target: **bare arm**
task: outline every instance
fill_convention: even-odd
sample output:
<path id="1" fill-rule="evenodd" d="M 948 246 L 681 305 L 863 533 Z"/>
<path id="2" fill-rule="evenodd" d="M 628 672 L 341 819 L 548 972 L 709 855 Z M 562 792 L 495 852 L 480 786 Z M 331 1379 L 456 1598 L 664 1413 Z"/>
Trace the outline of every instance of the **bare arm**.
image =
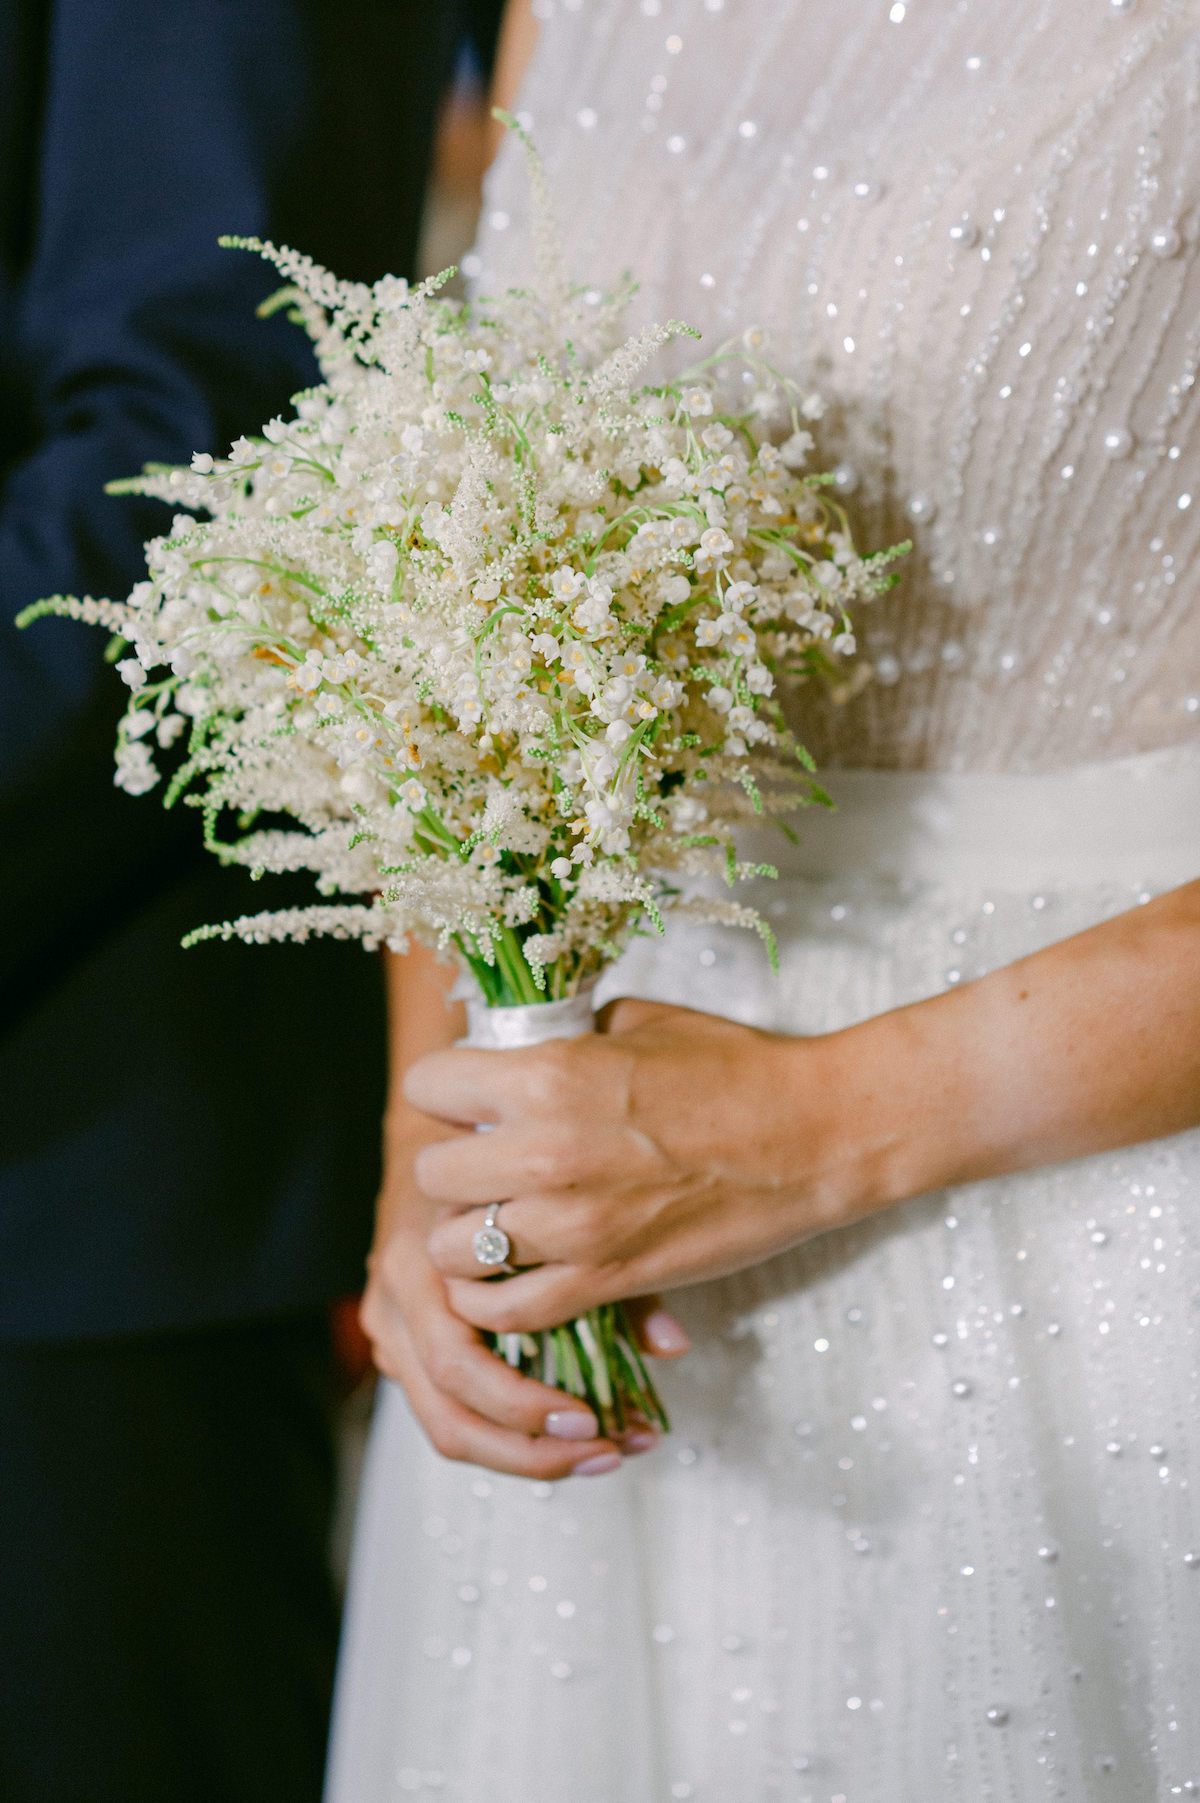
<path id="1" fill-rule="evenodd" d="M 422 1150 L 415 1169 L 423 1189 L 460 1212 L 436 1226 L 431 1244 L 455 1309 L 467 1319 L 500 1329 L 533 1328 L 613 1296 L 695 1282 L 754 1263 L 790 1245 L 932 1189 L 1068 1159 L 1169 1134 L 1200 1123 L 1200 888 L 1197 881 L 960 988 L 823 1037 L 801 1039 L 767 1034 L 690 1011 L 637 1003 L 617 1003 L 607 1036 L 495 1058 L 465 1050 L 425 1059 L 411 1070 L 405 1090 L 415 1104 L 450 1120 L 497 1119 L 494 1134 Z M 493 1288 L 473 1282 L 462 1253 L 473 1204 L 508 1197 L 504 1221 L 522 1262 L 541 1266 Z"/>
<path id="2" fill-rule="evenodd" d="M 515 103 L 525 71 L 536 43 L 539 26 L 533 15 L 530 0 L 510 0 L 505 9 L 498 45 L 491 97 L 492 106 L 509 111 Z M 495 154 L 503 137 L 504 127 L 494 120 L 490 122 L 491 140 L 491 155 Z"/>

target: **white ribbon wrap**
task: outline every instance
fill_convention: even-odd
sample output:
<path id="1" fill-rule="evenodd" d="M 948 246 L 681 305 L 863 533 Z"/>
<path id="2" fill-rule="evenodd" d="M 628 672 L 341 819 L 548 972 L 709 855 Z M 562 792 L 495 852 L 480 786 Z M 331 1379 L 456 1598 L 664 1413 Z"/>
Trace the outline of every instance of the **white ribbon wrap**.
<path id="1" fill-rule="evenodd" d="M 596 1031 L 592 993 L 594 985 L 589 984 L 573 996 L 557 1001 L 527 1005 L 490 1007 L 479 997 L 467 997 L 468 1032 L 464 1043 L 474 1049 L 511 1049 L 537 1045 L 553 1038 L 571 1039 Z"/>

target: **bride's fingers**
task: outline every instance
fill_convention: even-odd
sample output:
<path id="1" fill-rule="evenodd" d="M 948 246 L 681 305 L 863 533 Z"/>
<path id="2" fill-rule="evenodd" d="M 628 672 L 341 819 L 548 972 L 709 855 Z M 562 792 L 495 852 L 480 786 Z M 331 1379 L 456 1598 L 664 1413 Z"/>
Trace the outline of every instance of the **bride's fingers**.
<path id="1" fill-rule="evenodd" d="M 363 1306 L 363 1324 L 374 1344 L 376 1361 L 385 1374 L 402 1379 L 414 1357 L 436 1391 L 494 1425 L 531 1436 L 542 1435 L 591 1444 L 593 1452 L 600 1451 L 597 1422 L 586 1405 L 513 1370 L 480 1342 L 477 1333 L 450 1309 L 443 1284 L 432 1274 L 428 1283 L 411 1283 L 401 1301 L 372 1283 Z"/>
<path id="2" fill-rule="evenodd" d="M 481 1329 L 494 1332 L 536 1332 L 565 1322 L 604 1302 L 623 1300 L 633 1284 L 622 1266 L 605 1272 L 562 1264 L 548 1264 L 492 1284 L 456 1279 L 446 1281 L 448 1302 L 455 1315 Z"/>
<path id="3" fill-rule="evenodd" d="M 658 1358 L 677 1358 L 690 1349 L 691 1343 L 690 1337 L 677 1319 L 663 1304 L 657 1293 L 629 1299 L 624 1304 L 625 1317 L 639 1350 Z"/>
<path id="4" fill-rule="evenodd" d="M 605 1301 L 620 1301 L 640 1351 L 661 1359 L 677 1358 L 691 1349 L 690 1336 L 657 1295 L 629 1296 L 633 1281 L 628 1271 L 615 1266 L 608 1275 L 565 1264 L 548 1264 L 492 1285 L 453 1279 L 445 1283 L 449 1303 L 456 1316 L 482 1330 L 496 1332 L 524 1331 L 536 1332 L 568 1320 Z"/>
<path id="5" fill-rule="evenodd" d="M 502 1200 L 513 1195 L 563 1191 L 602 1174 L 610 1181 L 658 1173 L 662 1161 L 647 1141 L 616 1128 L 565 1120 L 502 1124 L 485 1135 L 461 1135 L 424 1145 L 414 1158 L 414 1175 L 425 1197 L 460 1207 Z"/>
<path id="6" fill-rule="evenodd" d="M 510 1242 L 509 1263 L 520 1268 L 566 1261 L 571 1248 L 569 1220 L 551 1197 L 532 1200 L 507 1200 L 494 1210 L 494 1225 L 503 1230 Z M 432 1228 L 427 1244 L 428 1255 L 443 1277 L 486 1279 L 496 1274 L 478 1261 L 474 1251 L 474 1236 L 484 1225 L 486 1210 L 479 1207 L 443 1216 Z"/>
<path id="7" fill-rule="evenodd" d="M 619 1466 L 621 1458 L 614 1444 L 607 1440 L 569 1441 L 548 1437 L 531 1438 L 488 1422 L 436 1388 L 414 1352 L 402 1352 L 397 1375 L 421 1424 L 437 1451 L 449 1459 L 478 1464 L 500 1472 L 542 1480 L 553 1480 L 575 1475 L 600 1475 Z"/>

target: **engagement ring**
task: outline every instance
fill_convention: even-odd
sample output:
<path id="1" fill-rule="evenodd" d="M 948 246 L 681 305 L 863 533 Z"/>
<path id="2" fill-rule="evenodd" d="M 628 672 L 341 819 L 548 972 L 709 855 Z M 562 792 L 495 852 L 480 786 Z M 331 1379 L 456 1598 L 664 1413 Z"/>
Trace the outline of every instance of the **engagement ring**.
<path id="1" fill-rule="evenodd" d="M 509 1261 L 512 1248 L 509 1236 L 497 1225 L 496 1218 L 501 1203 L 494 1203 L 489 1205 L 485 1213 L 483 1226 L 473 1235 L 472 1248 L 476 1262 L 495 1274 L 508 1275 L 513 1274 L 513 1268 Z"/>

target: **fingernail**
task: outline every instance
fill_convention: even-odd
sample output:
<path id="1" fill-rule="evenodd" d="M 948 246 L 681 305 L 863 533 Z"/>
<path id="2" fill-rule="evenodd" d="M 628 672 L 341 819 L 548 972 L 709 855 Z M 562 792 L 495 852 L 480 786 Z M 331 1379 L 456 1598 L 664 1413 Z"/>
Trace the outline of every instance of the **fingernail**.
<path id="1" fill-rule="evenodd" d="M 659 1309 L 651 1313 L 643 1322 L 643 1331 L 647 1341 L 654 1350 L 666 1353 L 687 1351 L 691 1344 L 690 1338 L 678 1321 L 665 1310 Z"/>
<path id="2" fill-rule="evenodd" d="M 573 1467 L 573 1475 L 599 1475 L 619 1469 L 622 1461 L 617 1453 L 605 1453 L 586 1459 Z"/>
<path id="3" fill-rule="evenodd" d="M 658 1436 L 652 1432 L 635 1432 L 626 1435 L 622 1442 L 622 1450 L 627 1455 L 635 1455 L 651 1451 L 658 1445 Z"/>
<path id="4" fill-rule="evenodd" d="M 596 1417 L 590 1410 L 573 1409 L 551 1412 L 545 1417 L 544 1430 L 547 1435 L 563 1439 L 576 1440 L 588 1440 L 597 1437 L 599 1429 Z"/>

